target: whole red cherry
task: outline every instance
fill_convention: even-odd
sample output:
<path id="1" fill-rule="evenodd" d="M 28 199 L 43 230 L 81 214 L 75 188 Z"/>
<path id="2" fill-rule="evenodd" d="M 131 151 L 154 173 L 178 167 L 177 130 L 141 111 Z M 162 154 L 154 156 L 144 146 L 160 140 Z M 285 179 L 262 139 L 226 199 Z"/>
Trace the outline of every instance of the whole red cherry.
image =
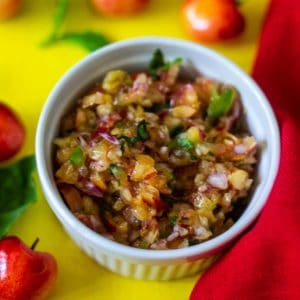
<path id="1" fill-rule="evenodd" d="M 40 300 L 45 299 L 55 284 L 57 276 L 57 264 L 55 259 L 51 254 L 34 251 L 35 242 L 31 249 L 27 247 L 18 237 L 5 237 L 0 242 L 0 300 Z"/>
<path id="2" fill-rule="evenodd" d="M 182 7 L 181 16 L 184 28 L 190 37 L 195 40 L 201 42 L 214 42 L 233 38 L 243 32 L 245 26 L 245 22 L 244 18 L 240 12 L 237 4 L 235 0 L 185 0 Z"/>
<path id="3" fill-rule="evenodd" d="M 0 102 L 0 162 L 9 159 L 15 155 L 19 151 L 22 146 L 24 142 L 25 136 L 25 130 L 23 125 L 20 120 L 12 110 L 12 109 L 3 103 Z"/>
<path id="4" fill-rule="evenodd" d="M 143 10 L 150 1 L 151 0 L 91 0 L 91 4 L 92 4 L 96 11 L 104 15 L 113 17 L 122 16 L 127 16 L 135 14 Z"/>

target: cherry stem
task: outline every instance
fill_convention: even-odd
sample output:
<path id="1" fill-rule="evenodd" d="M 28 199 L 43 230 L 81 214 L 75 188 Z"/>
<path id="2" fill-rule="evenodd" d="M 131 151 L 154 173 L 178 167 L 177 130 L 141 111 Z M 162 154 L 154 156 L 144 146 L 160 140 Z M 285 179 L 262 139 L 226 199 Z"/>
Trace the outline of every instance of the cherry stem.
<path id="1" fill-rule="evenodd" d="M 38 238 L 36 238 L 31 247 L 32 250 L 34 250 L 37 245 L 38 244 L 40 239 Z"/>

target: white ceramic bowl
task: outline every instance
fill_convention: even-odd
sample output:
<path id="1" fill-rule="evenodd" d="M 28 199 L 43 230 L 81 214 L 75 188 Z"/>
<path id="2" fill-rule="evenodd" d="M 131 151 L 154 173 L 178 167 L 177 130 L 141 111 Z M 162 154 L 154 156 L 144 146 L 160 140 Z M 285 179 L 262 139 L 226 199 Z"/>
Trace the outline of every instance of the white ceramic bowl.
<path id="1" fill-rule="evenodd" d="M 231 62 L 211 50 L 193 43 L 175 39 L 154 37 L 145 37 L 118 42 L 94 52 L 81 61 L 65 74 L 52 91 L 47 100 L 39 120 L 36 138 L 36 156 L 38 173 L 46 197 L 52 209 L 67 232 L 77 245 L 100 264 L 117 273 L 122 275 L 140 279 L 161 280 L 168 280 L 191 275 L 207 268 L 214 261 L 215 256 L 246 229 L 255 219 L 261 211 L 269 195 L 278 170 L 280 149 L 279 134 L 276 120 L 267 99 L 252 79 Z M 222 234 L 201 244 L 186 248 L 171 250 L 147 250 L 134 248 L 117 243 L 105 238 L 91 230 L 74 217 L 63 201 L 57 188 L 53 177 L 52 142 L 58 133 L 60 120 L 65 113 L 86 90 L 90 86 L 108 71 L 115 68 L 122 68 L 130 70 L 146 68 L 153 51 L 159 47 L 169 59 L 180 57 L 190 61 L 196 68 L 205 75 L 233 85 L 240 91 L 246 114 L 246 118 L 251 132 L 263 147 L 258 165 L 258 182 L 249 204 L 244 213 L 232 227 Z"/>

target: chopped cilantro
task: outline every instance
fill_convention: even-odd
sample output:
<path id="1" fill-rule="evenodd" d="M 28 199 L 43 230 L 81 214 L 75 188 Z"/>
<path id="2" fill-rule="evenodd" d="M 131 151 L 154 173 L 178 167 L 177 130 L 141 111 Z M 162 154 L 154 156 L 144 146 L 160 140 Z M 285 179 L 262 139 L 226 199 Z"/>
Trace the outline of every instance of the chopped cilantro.
<path id="1" fill-rule="evenodd" d="M 115 175 L 113 176 L 117 177 L 116 175 L 119 170 L 119 167 L 115 164 L 110 164 L 108 169 L 111 175 Z"/>
<path id="2" fill-rule="evenodd" d="M 123 154 L 125 150 L 125 148 L 126 140 L 123 138 L 122 138 L 118 141 L 120 141 L 120 147 Z"/>
<path id="3" fill-rule="evenodd" d="M 139 122 L 137 129 L 137 134 L 138 138 L 142 141 L 145 141 L 149 139 L 149 134 L 147 130 L 147 126 L 146 126 L 147 124 L 145 120 L 141 120 L 143 121 Z"/>
<path id="4" fill-rule="evenodd" d="M 176 144 L 179 148 L 189 151 L 193 149 L 194 147 L 193 143 L 188 139 L 184 133 L 182 133 L 178 135 L 176 139 Z"/>
<path id="5" fill-rule="evenodd" d="M 113 175 L 118 181 L 122 181 L 123 179 L 127 178 L 127 176 L 124 170 L 120 167 L 115 164 L 110 164 L 110 165 L 108 169 L 111 175 Z"/>
<path id="6" fill-rule="evenodd" d="M 234 95 L 234 90 L 232 89 L 226 89 L 219 94 L 215 91 L 213 91 L 211 97 L 207 112 L 208 116 L 212 118 L 218 118 L 227 113 L 230 109 L 232 107 Z"/>
<path id="7" fill-rule="evenodd" d="M 161 111 L 165 109 L 169 109 L 170 107 L 169 103 L 157 103 L 153 105 L 153 106 L 146 110 L 146 111 L 156 113 Z"/>
<path id="8" fill-rule="evenodd" d="M 131 137 L 125 136 L 121 136 L 120 139 L 121 141 L 122 139 L 125 140 L 130 146 L 134 146 L 137 141 L 138 143 L 138 139 L 139 140 L 137 136 Z M 124 146 L 124 141 L 123 144 Z"/>
<path id="9" fill-rule="evenodd" d="M 83 165 L 84 161 L 84 155 L 82 150 L 81 147 L 78 146 L 74 148 L 71 155 L 70 160 L 75 166 L 79 166 Z"/>
<path id="10" fill-rule="evenodd" d="M 171 216 L 169 216 L 169 221 L 170 225 L 174 226 L 175 225 L 178 218 L 177 216 L 173 215 Z"/>
<path id="11" fill-rule="evenodd" d="M 153 54 L 152 58 L 148 66 L 148 70 L 151 76 L 155 78 L 159 77 L 158 76 L 158 71 L 164 64 L 164 56 L 161 50 L 160 49 L 156 49 Z"/>
<path id="12" fill-rule="evenodd" d="M 172 61 L 166 62 L 165 62 L 163 53 L 160 49 L 156 49 L 153 54 L 152 58 L 148 66 L 148 71 L 153 78 L 156 79 L 159 77 L 159 72 L 168 70 L 171 66 L 181 64 L 183 60 L 181 59 L 183 58 L 177 58 Z"/>
<path id="13" fill-rule="evenodd" d="M 167 204 L 171 206 L 174 202 L 172 197 L 167 195 L 162 195 L 161 200 L 163 201 Z"/>
<path id="14" fill-rule="evenodd" d="M 172 61 L 167 62 L 159 69 L 163 71 L 164 71 L 168 70 L 171 66 L 175 65 L 179 65 L 182 64 L 183 60 L 183 59 L 179 57 L 177 58 Z"/>
<path id="15" fill-rule="evenodd" d="M 129 146 L 133 146 L 139 141 L 143 141 L 143 142 L 149 139 L 150 136 L 149 135 L 147 128 L 147 122 L 144 120 L 143 120 L 138 124 L 136 132 L 136 136 L 130 137 L 126 136 L 122 136 L 119 138 L 121 146 L 121 150 L 124 151 L 124 143 L 127 142 Z"/>
<path id="16" fill-rule="evenodd" d="M 201 242 L 197 239 L 190 239 L 188 240 L 189 246 L 191 246 L 196 245 L 200 243 Z"/>
<path id="17" fill-rule="evenodd" d="M 180 124 L 176 126 L 170 130 L 170 137 L 173 138 L 183 131 L 184 127 L 182 124 Z"/>

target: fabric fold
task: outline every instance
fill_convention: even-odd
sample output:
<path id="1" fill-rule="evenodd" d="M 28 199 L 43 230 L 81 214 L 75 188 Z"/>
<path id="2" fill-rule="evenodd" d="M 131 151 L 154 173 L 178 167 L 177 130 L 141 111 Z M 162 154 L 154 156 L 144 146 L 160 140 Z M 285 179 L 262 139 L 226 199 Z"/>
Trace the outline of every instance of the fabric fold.
<path id="1" fill-rule="evenodd" d="M 190 299 L 195 300 L 203 299 L 208 300 L 269 300 L 287 300 L 300 299 L 300 263 L 299 259 L 300 247 L 300 116 L 300 0 L 273 0 L 270 6 L 263 29 L 256 61 L 253 72 L 253 77 L 266 94 L 278 118 L 281 134 L 281 159 L 279 173 L 271 194 L 265 207 L 254 226 L 234 244 L 218 262 L 200 278 L 193 290 Z"/>

